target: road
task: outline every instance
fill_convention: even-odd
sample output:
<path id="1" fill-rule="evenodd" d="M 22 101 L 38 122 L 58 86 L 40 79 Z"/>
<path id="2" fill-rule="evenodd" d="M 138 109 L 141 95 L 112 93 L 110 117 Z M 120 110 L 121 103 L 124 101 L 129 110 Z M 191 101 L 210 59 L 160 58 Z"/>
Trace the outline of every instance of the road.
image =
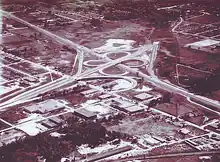
<path id="1" fill-rule="evenodd" d="M 143 77 L 145 81 L 153 83 L 156 86 L 168 91 L 172 93 L 176 93 L 186 97 L 189 97 L 196 100 L 200 100 L 200 101 L 215 107 L 219 109 L 220 111 L 220 103 L 214 100 L 209 99 L 198 95 L 193 94 L 182 88 L 170 83 L 167 83 L 157 78 L 155 75 L 149 76 L 137 70 L 130 68 L 126 66 L 120 65 L 120 67 L 124 68 L 129 71 L 137 74 L 138 73 L 140 77 Z M 5 11 L 2 11 L 3 14 L 21 23 L 26 25 L 51 38 L 69 47 L 92 54 L 93 55 L 101 57 L 100 56 L 100 55 L 93 51 L 85 47 L 79 45 L 67 39 L 58 36 L 50 32 L 38 27 L 19 18 Z M 73 78 L 67 79 L 61 78 L 61 79 L 40 87 L 27 92 L 22 96 L 24 97 L 19 96 L 17 97 L 17 101 L 22 99 L 24 100 L 27 98 L 34 97 L 38 94 L 47 92 L 54 89 L 59 88 L 70 83 L 74 82 L 75 78 L 71 77 Z M 122 62 L 136 57 L 141 54 L 137 54 L 139 55 L 134 55 L 123 57 L 121 58 L 105 64 L 86 72 L 85 73 L 80 75 L 80 78 L 85 77 L 95 72 L 101 68 L 105 68 L 118 64 Z M 173 29 L 174 32 L 175 30 L 179 24 L 181 24 L 183 20 L 181 18 L 181 20 Z M 109 59 L 105 59 L 105 61 L 109 61 Z M 31 93 L 29 92 L 34 92 L 35 93 Z"/>
<path id="2" fill-rule="evenodd" d="M 202 152 L 191 152 L 181 153 L 177 153 L 165 154 L 152 156 L 146 155 L 141 155 L 137 157 L 133 157 L 121 159 L 118 159 L 117 162 L 126 162 L 134 160 L 139 160 L 154 159 L 169 158 L 173 158 L 177 157 L 175 158 L 190 156 L 203 156 L 208 155 L 219 154 L 220 152 L 220 151 L 204 151 Z"/>
<path id="3" fill-rule="evenodd" d="M 100 70 L 100 69 L 104 69 L 120 63 L 129 59 L 134 58 L 138 56 L 144 52 L 150 50 L 151 48 L 151 46 L 144 46 L 141 48 L 136 52 L 131 55 L 133 56 L 125 56 L 115 60 L 110 61 L 95 68 L 88 70 L 83 73 L 80 74 L 80 76 L 78 75 L 67 78 L 64 77 L 49 83 L 36 88 L 32 89 L 21 94 L 1 104 L 0 105 L 0 109 L 3 109 L 7 107 L 17 105 L 15 104 L 21 103 L 27 100 L 35 97 L 39 95 L 47 92 L 64 86 L 75 82 L 76 81 L 88 76 Z M 106 61 L 108 61 L 107 58 Z"/>
<path id="4" fill-rule="evenodd" d="M 76 74 L 73 76 L 79 76 L 82 72 L 83 66 L 84 56 L 84 52 L 82 51 L 78 51 L 77 53 L 77 57 L 75 59 L 74 63 L 73 68 L 75 68 L 75 66 L 77 58 L 78 58 L 78 66 Z"/>
<path id="5" fill-rule="evenodd" d="M 159 46 L 153 46 L 153 50 L 151 60 L 152 58 L 151 64 L 148 69 L 150 76 L 141 72 L 140 71 L 122 64 L 119 64 L 124 61 L 131 60 L 132 58 L 136 58 L 145 52 L 151 50 L 152 46 L 145 46 L 141 48 L 136 52 L 131 55 L 122 57 L 118 59 L 114 60 L 110 60 L 109 58 L 103 58 L 103 60 L 107 62 L 103 64 L 92 69 L 86 71 L 82 73 L 82 65 L 84 56 L 82 55 L 86 52 L 96 56 L 101 57 L 100 55 L 93 51 L 85 47 L 80 46 L 64 38 L 58 36 L 50 32 L 33 25 L 21 19 L 11 15 L 11 14 L 7 13 L 11 17 L 16 20 L 48 36 L 53 39 L 54 39 L 63 44 L 73 48 L 77 49 L 77 57 L 79 62 L 78 65 L 78 70 L 74 76 L 67 77 L 65 76 L 59 79 L 42 86 L 33 89 L 25 92 L 2 104 L 0 106 L 2 106 L 1 109 L 18 104 L 21 101 L 25 101 L 33 98 L 40 94 L 56 89 L 74 82 L 80 79 L 85 78 L 101 69 L 116 65 L 119 67 L 124 69 L 136 75 L 137 74 L 145 80 L 145 81 L 153 83 L 156 86 L 166 90 L 170 92 L 179 94 L 183 96 L 192 98 L 200 100 L 202 102 L 207 103 L 218 108 L 220 108 L 219 102 L 200 96 L 190 93 L 186 90 L 179 87 L 173 84 L 164 82 L 164 81 L 159 79 L 153 72 L 153 64 L 156 58 Z M 172 156 L 189 156 L 185 153 L 176 155 L 172 154 Z M 164 158 L 162 157 L 157 157 L 158 158 Z"/>
<path id="6" fill-rule="evenodd" d="M 182 17 L 180 17 L 180 22 L 175 25 L 172 29 L 172 32 L 176 32 L 176 30 L 184 21 Z"/>
<path id="7" fill-rule="evenodd" d="M 159 42 L 154 42 L 153 44 L 153 48 L 150 61 L 149 65 L 147 69 L 148 72 L 150 76 L 152 76 L 156 77 L 155 73 L 154 72 L 154 64 L 157 57 L 157 55 L 159 48 Z"/>
<path id="8" fill-rule="evenodd" d="M 156 86 L 168 91 L 169 92 L 178 94 L 183 96 L 192 98 L 198 100 L 199 100 L 203 103 L 205 103 L 214 107 L 215 107 L 220 110 L 220 104 L 219 102 L 202 96 L 196 95 L 192 93 L 191 93 L 186 90 L 175 85 L 171 83 L 167 83 L 161 80 L 154 76 L 149 76 L 141 72 L 139 72 L 139 76 L 143 77 L 145 81 L 149 81 L 155 84 Z"/>
<path id="9" fill-rule="evenodd" d="M 57 16 L 65 19 L 72 20 L 73 22 L 77 22 L 78 20 L 70 18 L 69 17 L 58 14 L 54 14 Z"/>
<path id="10" fill-rule="evenodd" d="M 178 23 L 173 27 L 171 31 L 174 33 L 176 33 L 189 36 L 198 37 L 205 39 L 211 39 L 219 41 L 219 39 L 215 38 L 217 36 L 213 36 L 211 37 L 200 35 L 207 32 L 209 31 L 207 31 L 203 32 L 194 34 L 190 33 L 182 32 L 183 31 L 179 31 L 175 30 L 184 22 L 184 20 L 181 16 L 180 18 L 180 22 Z"/>
<path id="11" fill-rule="evenodd" d="M 175 85 L 171 83 L 164 82 L 164 81 L 159 79 L 155 74 L 154 76 L 153 67 L 154 66 L 150 66 L 148 67 L 148 71 L 150 75 L 150 76 L 140 71 L 121 64 L 119 67 L 124 69 L 134 74 L 137 74 L 144 79 L 144 81 L 150 82 L 156 86 L 169 92 L 178 94 L 185 97 L 189 97 L 193 99 L 199 100 L 203 103 L 205 103 L 217 108 L 220 112 L 220 104 L 219 102 L 202 96 L 196 95 L 187 91 L 187 90 Z M 217 112 L 211 109 L 206 107 L 205 111 L 206 110 L 210 110 L 210 112 L 215 112 L 215 114 L 219 115 L 219 112 Z M 155 46 L 154 44 L 153 49 L 154 47 L 153 52 L 157 53 L 156 49 L 158 49 L 158 44 Z M 153 54 L 153 57 L 150 58 L 154 60 L 157 58 L 155 58 L 156 54 Z M 110 60 L 112 59 L 107 58 Z"/>

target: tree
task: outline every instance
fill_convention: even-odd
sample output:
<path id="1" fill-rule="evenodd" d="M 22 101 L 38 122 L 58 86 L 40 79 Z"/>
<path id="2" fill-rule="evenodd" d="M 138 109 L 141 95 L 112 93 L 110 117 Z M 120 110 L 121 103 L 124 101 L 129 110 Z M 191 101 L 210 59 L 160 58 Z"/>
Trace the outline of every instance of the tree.
<path id="1" fill-rule="evenodd" d="M 212 157 L 212 162 L 219 162 L 220 160 L 220 154 L 214 154 Z"/>

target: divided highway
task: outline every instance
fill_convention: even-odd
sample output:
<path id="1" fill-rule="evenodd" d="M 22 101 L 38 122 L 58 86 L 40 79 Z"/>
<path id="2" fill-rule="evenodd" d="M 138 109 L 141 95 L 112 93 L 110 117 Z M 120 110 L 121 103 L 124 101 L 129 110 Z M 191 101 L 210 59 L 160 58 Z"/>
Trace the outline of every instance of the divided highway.
<path id="1" fill-rule="evenodd" d="M 119 59 L 108 62 L 108 58 L 104 58 L 104 59 L 108 63 L 106 63 L 95 68 L 87 71 L 81 74 L 77 73 L 77 76 L 73 76 L 69 78 L 65 77 L 59 79 L 47 84 L 31 90 L 24 93 L 3 104 L 0 105 L 1 108 L 11 105 L 11 103 L 13 103 L 17 102 L 21 100 L 26 100 L 35 97 L 40 94 L 43 93 L 50 91 L 54 89 L 59 88 L 65 85 L 72 83 L 78 79 L 85 77 L 95 72 L 96 72 L 102 68 L 102 69 L 115 65 L 119 64 L 124 61 L 137 57 L 145 51 L 149 51 L 150 48 L 146 48 L 146 46 L 140 50 L 135 54 L 123 57 Z M 150 76 L 143 73 L 135 69 L 133 69 L 124 65 L 117 65 L 129 71 L 137 74 L 137 72 L 140 77 L 143 77 L 145 81 L 153 83 L 154 85 L 170 92 L 179 94 L 183 96 L 192 98 L 193 99 L 201 101 L 201 103 L 204 103 L 215 107 L 220 110 L 220 103 L 214 100 L 191 93 L 184 89 L 173 84 L 165 82 L 161 80 L 154 75 L 153 68 L 153 63 L 156 58 L 156 54 L 158 47 L 159 49 L 158 45 L 154 48 L 153 53 L 151 59 L 153 59 L 151 64 L 148 70 Z M 63 38 L 48 31 L 38 27 L 30 23 L 19 18 L 12 14 L 5 11 L 0 10 L 4 15 L 13 19 L 29 27 L 34 29 L 39 32 L 65 45 L 78 51 L 82 51 L 100 57 L 97 53 L 85 47 L 79 45 L 67 39 Z M 82 59 L 83 55 L 78 53 L 80 58 Z M 79 61 L 79 67 L 81 67 L 81 65 L 82 61 Z M 182 18 L 181 20 L 180 24 L 182 22 Z M 179 25 L 178 23 L 177 26 Z"/>
<path id="2" fill-rule="evenodd" d="M 149 46 L 144 46 L 130 56 L 125 56 L 115 60 L 110 61 L 95 68 L 88 70 L 83 73 L 79 74 L 81 75 L 72 76 L 68 78 L 61 78 L 52 82 L 46 84 L 33 89 L 27 91 L 5 102 L 1 104 L 0 105 L 0 109 L 3 109 L 17 104 L 28 100 L 38 96 L 40 94 L 46 93 L 47 92 L 64 86 L 75 82 L 76 81 L 88 76 L 100 70 L 100 69 L 104 69 L 120 63 L 129 59 L 135 58 L 144 52 L 149 50 L 152 48 L 151 45 L 147 45 Z"/>

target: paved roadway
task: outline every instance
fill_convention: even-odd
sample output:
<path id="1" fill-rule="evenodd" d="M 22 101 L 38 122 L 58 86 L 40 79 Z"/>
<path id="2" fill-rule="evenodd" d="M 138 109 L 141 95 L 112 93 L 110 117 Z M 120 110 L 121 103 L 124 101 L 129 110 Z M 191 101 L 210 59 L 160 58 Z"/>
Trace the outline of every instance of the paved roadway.
<path id="1" fill-rule="evenodd" d="M 122 65 L 118 65 L 119 67 L 124 69 L 134 74 L 137 74 L 144 79 L 144 81 L 150 82 L 154 84 L 156 86 L 168 91 L 168 92 L 175 93 L 181 95 L 185 97 L 188 97 L 199 100 L 203 103 L 205 103 L 215 107 L 220 110 L 220 104 L 219 102 L 202 96 L 196 95 L 187 91 L 187 90 L 175 85 L 171 83 L 164 82 L 164 81 L 159 79 L 155 74 L 154 76 L 153 67 L 154 66 L 150 66 L 148 67 L 148 71 L 150 75 L 151 76 L 144 74 L 144 73 L 140 71 L 121 64 Z M 210 112 L 216 112 L 214 113 L 220 116 L 220 113 L 215 111 L 210 108 L 206 108 L 205 110 L 210 110 Z M 156 44 L 156 47 L 154 44 L 153 48 L 153 52 L 158 52 L 155 50 L 159 48 L 158 44 Z M 157 58 L 155 58 L 156 54 L 153 54 L 153 57 L 150 58 L 154 60 Z M 107 58 L 110 60 L 112 59 Z"/>
<path id="2" fill-rule="evenodd" d="M 161 80 L 154 76 L 149 76 L 141 72 L 139 72 L 139 76 L 143 77 L 145 81 L 149 81 L 153 83 L 157 86 L 172 93 L 176 93 L 186 97 L 189 97 L 194 99 L 199 100 L 203 103 L 205 103 L 215 107 L 220 110 L 220 104 L 219 102 L 202 96 L 196 95 L 187 91 L 187 90 L 181 88 L 171 83 L 167 83 Z"/>
<path id="3" fill-rule="evenodd" d="M 164 82 L 164 81 L 160 80 L 154 74 L 153 76 L 149 76 L 139 71 L 129 68 L 126 66 L 121 65 L 120 67 L 123 67 L 132 72 L 135 72 L 136 73 L 138 72 L 139 76 L 143 77 L 145 81 L 151 82 L 157 86 L 170 92 L 175 93 L 182 95 L 182 96 L 190 97 L 197 100 L 200 100 L 202 102 L 205 103 L 220 109 L 220 103 L 216 101 L 211 99 L 210 99 L 188 92 L 187 90 L 181 88 L 173 84 Z M 66 45 L 72 48 L 78 49 L 77 50 L 86 52 L 97 56 L 98 54 L 91 50 L 85 47 L 82 46 L 80 46 L 78 44 L 74 43 L 72 41 L 66 39 L 58 36 L 50 32 L 29 23 L 5 11 L 2 11 L 3 14 L 23 24 L 24 24 L 52 38 L 67 46 Z M 50 86 L 45 88 L 46 85 L 44 87 L 39 87 L 39 90 L 34 93 L 35 95 L 32 95 L 33 97 L 36 96 L 36 93 L 39 93 L 51 90 L 51 88 L 55 89 L 67 84 L 72 83 L 74 79 L 72 78 L 70 80 L 66 81 L 66 79 L 62 80 L 62 77 L 61 80 L 59 84 L 55 84 L 55 85 L 52 83 L 49 84 Z M 81 75 L 80 77 L 84 77 L 96 71 L 97 69 L 106 68 L 110 66 L 112 66 L 123 61 L 128 60 L 129 58 L 126 57 L 126 58 L 123 57 L 123 58 L 105 64 L 100 67 L 92 69 L 90 72 L 85 73 Z M 25 97 L 22 98 L 22 99 L 27 99 L 25 97 L 30 97 L 27 95 L 28 93 L 27 91 Z M 134 58 L 133 54 L 130 58 L 132 57 Z M 52 84 L 54 87 L 51 86 L 50 84 Z M 18 97 L 17 99 L 21 99 L 21 98 Z M 175 27 L 174 27 L 174 31 L 175 31 Z M 177 24 L 177 27 L 179 24 Z M 42 90 L 40 90 L 41 88 Z M 32 91 L 34 91 L 33 89 Z M 182 18 L 181 21 L 182 21 Z M 66 84 L 63 83 L 66 83 Z"/>
<path id="4" fill-rule="evenodd" d="M 3 108 L 10 105 L 9 103 L 14 102 L 13 104 L 21 100 L 26 100 L 35 97 L 39 94 L 58 88 L 59 88 L 65 85 L 72 83 L 78 79 L 86 77 L 93 73 L 98 71 L 99 69 L 103 69 L 111 66 L 116 65 L 126 70 L 138 75 L 144 78 L 145 81 L 150 82 L 161 88 L 171 92 L 177 93 L 184 96 L 193 98 L 209 104 L 218 108 L 220 108 L 219 102 L 200 96 L 190 93 L 184 89 L 170 83 L 167 83 L 161 80 L 160 80 L 154 75 L 149 76 L 135 69 L 129 67 L 125 65 L 120 64 L 121 62 L 129 60 L 133 58 L 135 58 L 147 50 L 151 50 L 151 47 L 145 47 L 141 48 L 139 51 L 134 54 L 120 58 L 116 60 L 110 60 L 107 58 L 104 60 L 108 62 L 95 68 L 87 71 L 83 73 L 79 72 L 80 68 L 76 74 L 80 76 L 75 76 L 68 78 L 69 77 L 64 77 L 60 79 L 53 82 L 51 82 L 46 85 L 39 87 L 36 88 L 26 92 L 21 95 L 17 96 L 1 107 L 2 108 Z M 18 18 L 14 19 L 24 24 L 29 24 L 28 26 L 33 28 L 42 33 L 62 43 L 78 50 L 82 52 L 79 56 L 79 67 L 81 67 L 81 65 L 83 61 L 83 52 L 81 51 L 88 52 L 94 55 L 99 56 L 98 54 L 89 49 L 85 47 L 80 46 L 66 39 L 62 38 L 47 31 L 43 29 L 37 27 L 33 25 L 22 20 Z M 153 53 L 152 57 L 151 59 L 155 60 L 156 58 L 156 53 Z M 157 47 L 154 46 L 154 51 L 157 52 Z M 153 71 L 153 66 L 152 66 L 148 69 Z"/>
<path id="5" fill-rule="evenodd" d="M 67 78 L 62 78 L 49 83 L 39 87 L 32 89 L 21 94 L 1 104 L 0 105 L 0 109 L 3 109 L 7 107 L 12 106 L 27 100 L 35 97 L 46 92 L 56 89 L 69 84 L 73 83 L 78 80 L 88 76 L 100 70 L 100 69 L 104 69 L 120 63 L 129 59 L 134 58 L 138 56 L 144 52 L 150 50 L 151 48 L 151 46 L 144 46 L 141 48 L 136 52 L 131 55 L 133 56 L 125 56 L 115 60 L 110 61 L 95 68 L 88 70 L 83 73 L 80 74 L 80 76 L 74 76 Z"/>
<path id="6" fill-rule="evenodd" d="M 219 154 L 220 152 L 220 151 L 203 151 L 201 152 L 191 152 L 179 153 L 175 153 L 167 154 L 159 155 L 151 156 L 147 155 L 143 156 L 145 155 L 140 155 L 140 156 L 121 159 L 118 159 L 117 162 L 126 162 L 135 160 L 139 160 L 154 159 L 169 158 L 173 158 L 177 157 L 175 158 L 190 156 L 203 156 L 208 155 Z"/>
<path id="7" fill-rule="evenodd" d="M 78 57 L 78 66 L 76 74 L 73 76 L 79 76 L 82 72 L 83 66 L 84 56 L 84 52 L 82 51 L 78 51 L 77 53 L 77 57 L 75 59 L 74 64 L 72 68 L 74 69 L 75 67 L 76 61 Z"/>
<path id="8" fill-rule="evenodd" d="M 159 48 L 159 42 L 154 42 L 153 44 L 153 48 L 151 56 L 149 65 L 147 69 L 148 72 L 150 76 L 152 76 L 156 77 L 155 73 L 154 72 L 154 64 L 157 57 L 157 55 Z"/>

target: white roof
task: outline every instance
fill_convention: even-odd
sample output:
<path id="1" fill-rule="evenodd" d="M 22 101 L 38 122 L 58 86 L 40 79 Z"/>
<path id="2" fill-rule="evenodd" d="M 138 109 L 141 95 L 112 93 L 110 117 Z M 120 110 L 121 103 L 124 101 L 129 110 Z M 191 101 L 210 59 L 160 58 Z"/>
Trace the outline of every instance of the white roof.
<path id="1" fill-rule="evenodd" d="M 103 94 L 105 95 L 98 96 L 98 98 L 103 99 L 105 99 L 111 97 L 111 95 L 109 94 Z"/>
<path id="2" fill-rule="evenodd" d="M 196 42 L 189 44 L 184 45 L 187 46 L 192 46 L 201 47 L 205 47 L 215 45 L 220 43 L 220 41 L 218 41 L 210 39 L 205 39 L 207 40 L 204 40 Z"/>
<path id="3" fill-rule="evenodd" d="M 86 95 L 87 94 L 91 94 L 97 92 L 97 90 L 95 89 L 91 89 L 87 90 L 80 93 Z"/>
<path id="4" fill-rule="evenodd" d="M 135 98 L 142 100 L 146 100 L 153 97 L 153 95 L 151 94 L 146 93 L 142 93 L 135 96 Z"/>
<path id="5" fill-rule="evenodd" d="M 108 107 L 100 105 L 101 104 L 96 104 L 98 105 L 90 105 L 84 108 L 87 110 L 91 112 L 96 112 L 102 114 L 107 114 L 111 111 L 110 110 Z"/>
<path id="6" fill-rule="evenodd" d="M 185 128 L 181 128 L 183 129 L 180 129 L 180 132 L 184 134 L 187 134 L 191 131 Z"/>
<path id="7" fill-rule="evenodd" d="M 124 108 L 129 107 L 134 105 L 135 104 L 128 101 L 119 99 L 120 98 L 114 98 L 113 101 L 118 103 L 118 105 L 120 108 Z"/>
<path id="8" fill-rule="evenodd" d="M 42 132 L 48 131 L 47 130 L 47 128 L 38 123 L 24 123 L 26 124 L 19 125 L 17 128 L 28 134 L 30 136 L 34 136 Z"/>
<path id="9" fill-rule="evenodd" d="M 11 88 L 10 87 L 0 86 L 0 95 L 2 95 L 2 94 L 10 92 Z"/>
<path id="10" fill-rule="evenodd" d="M 25 108 L 27 110 L 31 112 L 36 112 L 36 111 L 41 113 L 45 113 L 59 109 L 63 108 L 63 105 L 61 104 L 55 100 L 51 99 L 49 99 L 49 100 L 35 104 L 29 106 Z"/>
<path id="11" fill-rule="evenodd" d="M 0 95 L 2 95 L 6 93 L 10 93 L 9 92 L 14 90 L 19 87 L 17 86 L 13 86 L 9 87 L 5 86 L 0 86 Z M 1 68 L 0 70 L 0 75 L 1 73 Z M 0 79 L 1 80 L 1 77 Z M 2 81 L 0 81 L 0 82 L 1 82 Z"/>
<path id="12" fill-rule="evenodd" d="M 127 111 L 133 113 L 144 110 L 144 108 L 140 106 L 136 105 L 133 106 L 125 108 Z"/>
<path id="13" fill-rule="evenodd" d="M 144 135 L 144 140 L 151 145 L 159 144 L 160 142 L 152 137 L 148 135 Z"/>

